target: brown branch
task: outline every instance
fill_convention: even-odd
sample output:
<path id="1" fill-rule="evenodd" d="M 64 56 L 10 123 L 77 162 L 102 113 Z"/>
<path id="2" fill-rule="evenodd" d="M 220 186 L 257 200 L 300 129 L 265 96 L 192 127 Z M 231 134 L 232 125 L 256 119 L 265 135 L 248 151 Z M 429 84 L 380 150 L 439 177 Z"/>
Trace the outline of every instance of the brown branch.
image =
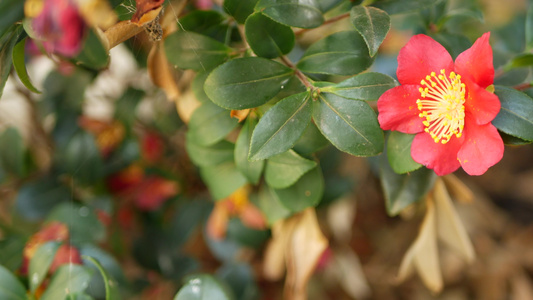
<path id="1" fill-rule="evenodd" d="M 282 56 L 280 57 L 282 61 L 282 62 L 290 68 L 294 70 L 297 77 L 306 88 L 311 89 L 313 86 L 310 82 L 308 78 L 298 69 L 296 67 L 286 56 Z"/>
<path id="2" fill-rule="evenodd" d="M 348 12 L 334 17 L 325 21 L 321 26 L 333 23 L 348 17 L 350 16 L 350 13 Z M 315 29 L 316 28 L 306 28 L 302 29 L 295 31 L 295 35 L 300 35 L 310 30 Z"/>
<path id="3" fill-rule="evenodd" d="M 533 87 L 532 83 L 522 83 L 524 84 L 520 84 L 513 87 L 515 89 L 521 91 L 525 90 L 529 88 Z"/>

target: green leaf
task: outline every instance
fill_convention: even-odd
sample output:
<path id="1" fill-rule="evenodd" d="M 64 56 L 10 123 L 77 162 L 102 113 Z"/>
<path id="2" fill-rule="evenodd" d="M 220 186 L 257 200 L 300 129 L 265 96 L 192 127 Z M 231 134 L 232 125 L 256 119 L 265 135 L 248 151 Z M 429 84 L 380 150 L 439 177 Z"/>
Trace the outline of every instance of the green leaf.
<path id="1" fill-rule="evenodd" d="M 178 27 L 185 32 L 193 32 L 210 37 L 220 42 L 224 42 L 226 40 L 226 36 L 228 32 L 228 25 L 225 16 L 218 12 L 213 10 L 194 10 L 179 18 L 179 22 Z"/>
<path id="2" fill-rule="evenodd" d="M 270 187 L 265 186 L 267 185 L 263 185 L 258 194 L 258 199 L 257 204 L 265 216 L 269 225 L 273 225 L 277 221 L 286 218 L 291 215 L 291 211 L 287 208 L 281 203 L 279 198 Z"/>
<path id="3" fill-rule="evenodd" d="M 5 85 L 12 67 L 12 53 L 15 46 L 19 38 L 23 31 L 22 25 L 14 25 L 9 27 L 5 33 L 0 37 L 0 99 L 1 99 Z M 1 5 L 5 3 L 3 0 Z"/>
<path id="4" fill-rule="evenodd" d="M 259 0 L 224 0 L 224 10 L 230 15 L 234 17 L 236 21 L 240 24 L 244 24 L 248 16 L 252 14 L 256 5 Z"/>
<path id="5" fill-rule="evenodd" d="M 100 221 L 94 211 L 89 207 L 75 203 L 63 203 L 56 206 L 48 216 L 47 221 L 58 221 L 68 226 L 70 235 L 70 239 L 72 243 L 77 244 L 101 242 L 106 236 L 106 229 Z"/>
<path id="6" fill-rule="evenodd" d="M 198 166 L 204 167 L 205 166 L 211 166 L 220 164 L 224 162 L 233 160 L 234 155 L 234 151 L 235 145 L 227 141 L 223 140 L 215 144 L 208 146 L 202 146 L 194 143 L 194 139 L 187 139 L 186 146 L 187 152 L 191 160 Z"/>
<path id="7" fill-rule="evenodd" d="M 255 128 L 257 123 L 256 119 L 252 118 L 247 118 L 240 132 L 236 142 L 235 147 L 234 158 L 237 169 L 245 176 L 250 183 L 254 184 L 258 183 L 265 164 L 265 160 L 253 161 L 249 161 L 248 158 L 253 131 Z"/>
<path id="8" fill-rule="evenodd" d="M 375 7 L 355 6 L 350 10 L 350 19 L 355 28 L 363 37 L 368 47 L 370 56 L 374 56 L 388 33 L 391 24 L 389 15 L 385 12 Z"/>
<path id="9" fill-rule="evenodd" d="M 118 288 L 118 284 L 115 279 L 110 276 L 110 275 L 104 268 L 99 261 L 92 257 L 88 256 L 82 256 L 82 259 L 89 261 L 96 267 L 102 276 L 105 288 L 105 300 L 120 300 L 120 293 Z"/>
<path id="10" fill-rule="evenodd" d="M 80 181 L 85 184 L 94 183 L 102 178 L 104 169 L 102 156 L 95 140 L 94 136 L 84 131 L 80 131 L 73 136 L 71 138 L 59 159 L 65 171 L 74 176 L 76 180 Z"/>
<path id="11" fill-rule="evenodd" d="M 0 241 L 0 264 L 12 272 L 16 272 L 20 267 L 22 263 L 23 259 L 23 250 L 27 241 L 27 237 L 20 234 L 5 234 Z"/>
<path id="12" fill-rule="evenodd" d="M 291 69 L 277 62 L 268 59 L 256 57 L 248 57 L 231 60 L 216 68 L 208 77 L 204 86 L 205 91 L 209 98 L 216 104 L 224 108 L 240 110 L 244 109 L 257 107 L 264 104 L 275 96 L 283 87 L 293 73 Z"/>
<path id="13" fill-rule="evenodd" d="M 528 8 L 526 16 L 525 29 L 525 38 L 526 50 L 529 50 L 533 48 L 533 5 L 530 4 Z"/>
<path id="14" fill-rule="evenodd" d="M 8 172 L 16 175 L 21 177 L 25 175 L 26 171 L 25 160 L 26 148 L 24 142 L 17 129 L 12 127 L 8 127 L 0 136 L 0 162 L 3 169 Z"/>
<path id="15" fill-rule="evenodd" d="M 236 118 L 232 118 L 229 111 L 210 102 L 205 102 L 197 109 L 196 109 L 191 117 L 189 124 L 189 131 L 187 136 L 188 140 L 198 145 L 205 146 L 212 145 L 224 139 L 234 128 L 238 126 L 238 121 Z"/>
<path id="16" fill-rule="evenodd" d="M 236 299 L 247 300 L 253 300 L 260 299 L 260 291 L 255 281 L 255 272 L 250 263 L 242 262 L 236 262 L 232 261 L 224 263 L 216 272 L 216 276 L 225 282 L 231 288 Z"/>
<path id="17" fill-rule="evenodd" d="M 5 30 L 9 30 L 8 28 L 16 22 L 22 20 L 24 17 L 24 5 L 25 1 L 15 0 L 2 0 L 0 3 L 0 34 Z"/>
<path id="18" fill-rule="evenodd" d="M 302 177 L 293 185 L 284 189 L 272 189 L 273 193 L 279 200 L 281 204 L 292 212 L 298 212 L 310 207 L 316 206 L 322 198 L 324 193 L 324 179 L 320 168 L 316 167 Z"/>
<path id="19" fill-rule="evenodd" d="M 513 68 L 526 67 L 533 65 L 533 54 L 529 53 L 524 53 L 516 56 L 512 59 L 506 67 L 507 68 L 504 69 L 509 70 Z"/>
<path id="20" fill-rule="evenodd" d="M 297 67 L 303 72 L 319 74 L 342 75 L 354 75 L 362 72 L 369 68 L 373 62 L 373 58 L 369 56 L 369 51 L 367 46 L 360 34 L 354 31 L 342 31 L 328 36 L 320 40 L 309 47 L 300 61 L 298 62 Z"/>
<path id="21" fill-rule="evenodd" d="M 263 115 L 253 132 L 249 155 L 249 159 L 254 160 L 261 160 L 286 151 L 292 147 L 300 137 L 310 122 L 312 113 L 311 109 L 309 93 L 304 92 L 285 98 L 279 102 Z"/>
<path id="22" fill-rule="evenodd" d="M 529 141 L 533 141 L 533 99 L 525 94 L 514 89 L 500 86 L 495 86 L 495 94 L 499 97 L 501 104 L 501 109 L 499 113 L 492 122 L 493 125 L 501 131 L 515 137 Z"/>
<path id="23" fill-rule="evenodd" d="M 318 3 L 321 11 L 324 13 L 327 12 L 341 3 L 345 1 L 343 0 L 320 0 Z M 355 1 L 350 1 L 353 2 Z"/>
<path id="24" fill-rule="evenodd" d="M 208 75 L 209 75 L 209 72 L 205 71 L 201 71 L 196 74 L 196 75 L 192 82 L 191 86 L 194 94 L 197 100 L 202 103 L 206 102 L 210 102 L 209 98 L 206 94 L 204 90 L 204 85 Z"/>
<path id="25" fill-rule="evenodd" d="M 247 42 L 255 53 L 259 56 L 267 58 L 274 58 L 289 53 L 294 46 L 295 40 L 295 34 L 291 28 L 282 24 L 276 22 L 259 12 L 257 12 L 248 17 L 245 24 L 245 33 Z"/>
<path id="26" fill-rule="evenodd" d="M 7 269 L 4 266 L 0 265 L 0 299 L 7 300 L 24 300 L 28 299 L 26 295 L 26 291 L 24 287 L 21 282 L 19 282 L 17 278 Z"/>
<path id="27" fill-rule="evenodd" d="M 504 144 L 509 145 L 522 145 L 531 144 L 532 142 L 533 141 L 528 141 L 515 137 L 499 131 L 499 133 L 501 136 L 504 143 Z"/>
<path id="28" fill-rule="evenodd" d="M 246 226 L 242 223 L 241 219 L 237 218 L 233 218 L 229 220 L 227 231 L 227 237 L 235 241 L 241 245 L 249 248 L 258 249 L 265 244 L 270 235 L 268 230 L 258 230 L 250 228 Z"/>
<path id="29" fill-rule="evenodd" d="M 221 64 L 228 59 L 231 49 L 225 45 L 209 37 L 197 33 L 179 30 L 167 36 L 164 42 L 165 50 L 168 61 L 177 68 L 186 69 L 192 69 L 198 71 L 209 70 Z"/>
<path id="30" fill-rule="evenodd" d="M 259 11 L 276 21 L 285 25 L 293 27 L 306 28 L 314 28 L 320 26 L 325 21 L 319 6 L 318 1 L 314 0 L 260 0 L 256 6 L 254 11 Z"/>
<path id="31" fill-rule="evenodd" d="M 116 102 L 115 113 L 115 119 L 119 120 L 125 124 L 128 128 L 132 126 L 136 119 L 136 110 L 138 105 L 146 94 L 145 91 L 129 87 Z"/>
<path id="32" fill-rule="evenodd" d="M 91 29 L 88 31 L 87 36 L 84 41 L 81 52 L 76 56 L 75 61 L 80 63 L 89 68 L 99 70 L 107 67 L 109 63 L 109 55 L 100 38 L 95 31 Z"/>
<path id="33" fill-rule="evenodd" d="M 468 38 L 464 34 L 460 34 L 445 32 L 441 32 L 429 35 L 433 38 L 443 46 L 444 46 L 454 59 L 460 54 L 466 50 L 466 49 L 470 48 L 472 44 Z"/>
<path id="34" fill-rule="evenodd" d="M 88 287 L 91 276 L 91 270 L 87 267 L 75 264 L 67 264 L 58 268 L 53 277 L 48 287 L 39 300 L 52 300 L 65 299 L 68 295 L 83 292 Z"/>
<path id="35" fill-rule="evenodd" d="M 382 156 L 380 166 L 380 178 L 384 193 L 387 211 L 390 216 L 394 216 L 400 213 L 405 208 L 410 205 L 423 199 L 425 196 L 433 186 L 434 182 L 437 177 L 433 171 L 425 168 L 422 168 L 413 172 L 401 175 L 394 172 L 386 159 Z"/>
<path id="36" fill-rule="evenodd" d="M 13 64 L 16 72 L 19 78 L 26 88 L 31 91 L 35 93 L 42 93 L 38 89 L 34 87 L 30 79 L 26 69 L 25 60 L 25 46 L 27 38 L 25 38 L 18 42 L 13 49 L 12 56 Z"/>
<path id="37" fill-rule="evenodd" d="M 389 136 L 387 143 L 387 156 L 391 167 L 396 173 L 401 174 L 413 171 L 422 167 L 422 165 L 414 161 L 411 156 L 411 145 L 415 135 L 411 134 L 407 134 L 396 131 L 392 131 Z"/>
<path id="38" fill-rule="evenodd" d="M 29 267 L 28 274 L 30 290 L 33 294 L 41 284 L 45 278 L 54 259 L 60 244 L 55 242 L 47 242 L 39 247 L 31 259 L 29 263 Z"/>
<path id="39" fill-rule="evenodd" d="M 269 186 L 275 189 L 282 189 L 287 188 L 294 184 L 306 173 L 317 166 L 316 161 L 305 159 L 292 150 L 287 151 L 287 152 L 274 156 L 267 160 L 265 171 L 265 180 Z"/>
<path id="40" fill-rule="evenodd" d="M 394 0 L 377 0 L 372 3 L 372 6 L 376 7 L 385 11 L 389 14 L 397 14 L 411 12 L 415 11 L 419 11 L 435 4 L 436 0 L 404 0 L 400 1 Z"/>
<path id="41" fill-rule="evenodd" d="M 329 92 L 345 98 L 359 100 L 372 101 L 376 100 L 386 91 L 396 86 L 396 81 L 391 77 L 384 74 L 372 72 L 366 72 L 347 79 L 337 84 L 319 89 L 323 92 Z"/>
<path id="42" fill-rule="evenodd" d="M 327 93 L 320 93 L 320 101 L 315 101 L 313 109 L 313 120 L 324 136 L 336 147 L 340 150 L 356 156 L 373 156 L 382 152 L 384 145 L 384 137 L 374 112 L 366 102 L 351 100 Z"/>
<path id="43" fill-rule="evenodd" d="M 201 275 L 190 276 L 185 284 L 178 292 L 175 296 L 173 300 L 211 300 L 215 299 L 220 300 L 233 300 L 235 299 L 230 289 L 221 281 L 209 274 L 199 274 Z"/>
<path id="44" fill-rule="evenodd" d="M 300 154 L 305 155 L 311 154 L 324 148 L 329 145 L 329 141 L 324 137 L 313 122 L 311 122 L 293 148 L 296 152 Z"/>
<path id="45" fill-rule="evenodd" d="M 216 166 L 204 167 L 200 169 L 200 175 L 207 186 L 213 198 L 217 201 L 225 198 L 229 196 L 240 187 L 244 186 L 247 182 L 246 178 L 237 170 L 233 162 L 227 162 Z"/>
<path id="46" fill-rule="evenodd" d="M 57 181 L 54 174 L 25 184 L 19 190 L 16 201 L 16 211 L 25 218 L 31 221 L 36 221 L 46 216 L 57 204 L 67 202 L 71 199 L 71 192 L 68 188 Z"/>

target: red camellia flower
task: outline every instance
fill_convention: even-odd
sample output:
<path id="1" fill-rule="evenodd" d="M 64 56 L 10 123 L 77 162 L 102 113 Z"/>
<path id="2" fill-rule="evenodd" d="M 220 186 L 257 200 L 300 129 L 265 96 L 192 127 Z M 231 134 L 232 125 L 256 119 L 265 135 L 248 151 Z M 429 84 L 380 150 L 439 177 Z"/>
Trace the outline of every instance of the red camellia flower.
<path id="1" fill-rule="evenodd" d="M 42 12 L 33 19 L 33 27 L 37 35 L 43 39 L 42 43 L 46 51 L 63 55 L 69 57 L 75 56 L 81 50 L 81 46 L 86 26 L 74 2 L 70 0 L 43 0 Z"/>
<path id="2" fill-rule="evenodd" d="M 485 33 L 473 46 L 460 54 L 454 62 L 444 47 L 430 37 L 421 34 L 412 37 L 408 43 L 401 49 L 398 58 L 397 76 L 401 85 L 385 92 L 378 100 L 379 122 L 383 130 L 393 130 L 416 135 L 411 146 L 411 156 L 417 162 L 433 170 L 440 176 L 453 172 L 460 167 L 470 175 L 481 175 L 489 168 L 501 160 L 504 148 L 502 139 L 496 129 L 491 123 L 500 110 L 500 102 L 497 96 L 492 93 L 494 73 L 492 49 L 489 44 L 490 33 Z"/>

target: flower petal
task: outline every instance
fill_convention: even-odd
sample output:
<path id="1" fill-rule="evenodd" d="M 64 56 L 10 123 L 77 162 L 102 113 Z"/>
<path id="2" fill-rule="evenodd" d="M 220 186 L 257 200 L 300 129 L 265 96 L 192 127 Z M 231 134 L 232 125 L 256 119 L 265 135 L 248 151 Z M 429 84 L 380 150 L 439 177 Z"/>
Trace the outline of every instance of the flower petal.
<path id="1" fill-rule="evenodd" d="M 455 71 L 462 76 L 470 79 L 483 88 L 485 88 L 494 83 L 494 77 L 493 54 L 492 49 L 489 43 L 490 32 L 487 32 L 477 39 L 473 46 L 462 53 L 456 58 L 455 65 Z"/>
<path id="2" fill-rule="evenodd" d="M 428 36 L 421 34 L 412 37 L 409 41 L 400 51 L 398 57 L 398 64 L 397 75 L 398 79 L 401 84 L 420 84 L 420 81 L 432 72 L 438 72 L 442 69 L 449 71 L 453 70 L 454 66 L 452 58 L 443 46 Z"/>
<path id="3" fill-rule="evenodd" d="M 464 171 L 470 175 L 481 175 L 487 171 L 489 167 L 493 166 L 503 158 L 504 146 L 502 139 L 497 130 L 492 124 L 478 125 L 472 120 L 466 119 L 464 134 L 465 140 L 459 152 L 457 157 Z"/>
<path id="4" fill-rule="evenodd" d="M 468 88 L 468 93 L 467 98 L 465 102 L 465 109 L 467 114 L 471 115 L 470 118 L 473 118 L 478 125 L 486 124 L 492 121 L 500 111 L 501 105 L 499 98 L 494 94 L 481 87 L 469 80 L 466 80 L 466 84 Z"/>
<path id="5" fill-rule="evenodd" d="M 459 168 L 460 164 L 457 158 L 457 154 L 464 140 L 464 136 L 460 138 L 452 137 L 447 144 L 435 143 L 433 139 L 428 133 L 424 132 L 416 135 L 413 141 L 411 149 L 411 157 L 417 162 L 424 165 L 428 168 L 434 170 L 437 175 L 442 176 L 453 172 Z"/>
<path id="6" fill-rule="evenodd" d="M 410 134 L 422 132 L 424 128 L 422 120 L 419 116 L 420 111 L 418 110 L 416 102 L 420 95 L 418 90 L 419 86 L 411 85 L 403 85 L 391 89 L 382 94 L 377 103 L 379 113 L 378 118 L 380 125 L 383 130 L 395 130 Z"/>

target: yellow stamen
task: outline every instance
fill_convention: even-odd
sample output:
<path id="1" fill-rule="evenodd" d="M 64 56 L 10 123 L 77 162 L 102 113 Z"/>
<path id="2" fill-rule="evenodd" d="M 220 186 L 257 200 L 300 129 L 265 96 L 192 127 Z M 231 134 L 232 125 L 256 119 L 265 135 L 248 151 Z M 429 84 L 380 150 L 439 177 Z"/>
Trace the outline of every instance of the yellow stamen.
<path id="1" fill-rule="evenodd" d="M 419 88 L 421 98 L 416 101 L 418 109 L 420 110 L 419 117 L 423 118 L 423 123 L 425 127 L 424 131 L 429 133 L 435 142 L 445 144 L 454 136 L 461 137 L 464 126 L 465 109 L 464 107 L 466 90 L 465 89 L 465 84 L 461 82 L 461 76 L 451 71 L 447 77 L 446 72 L 443 68 L 438 75 L 433 71 L 428 75 L 421 82 L 422 87 Z"/>

